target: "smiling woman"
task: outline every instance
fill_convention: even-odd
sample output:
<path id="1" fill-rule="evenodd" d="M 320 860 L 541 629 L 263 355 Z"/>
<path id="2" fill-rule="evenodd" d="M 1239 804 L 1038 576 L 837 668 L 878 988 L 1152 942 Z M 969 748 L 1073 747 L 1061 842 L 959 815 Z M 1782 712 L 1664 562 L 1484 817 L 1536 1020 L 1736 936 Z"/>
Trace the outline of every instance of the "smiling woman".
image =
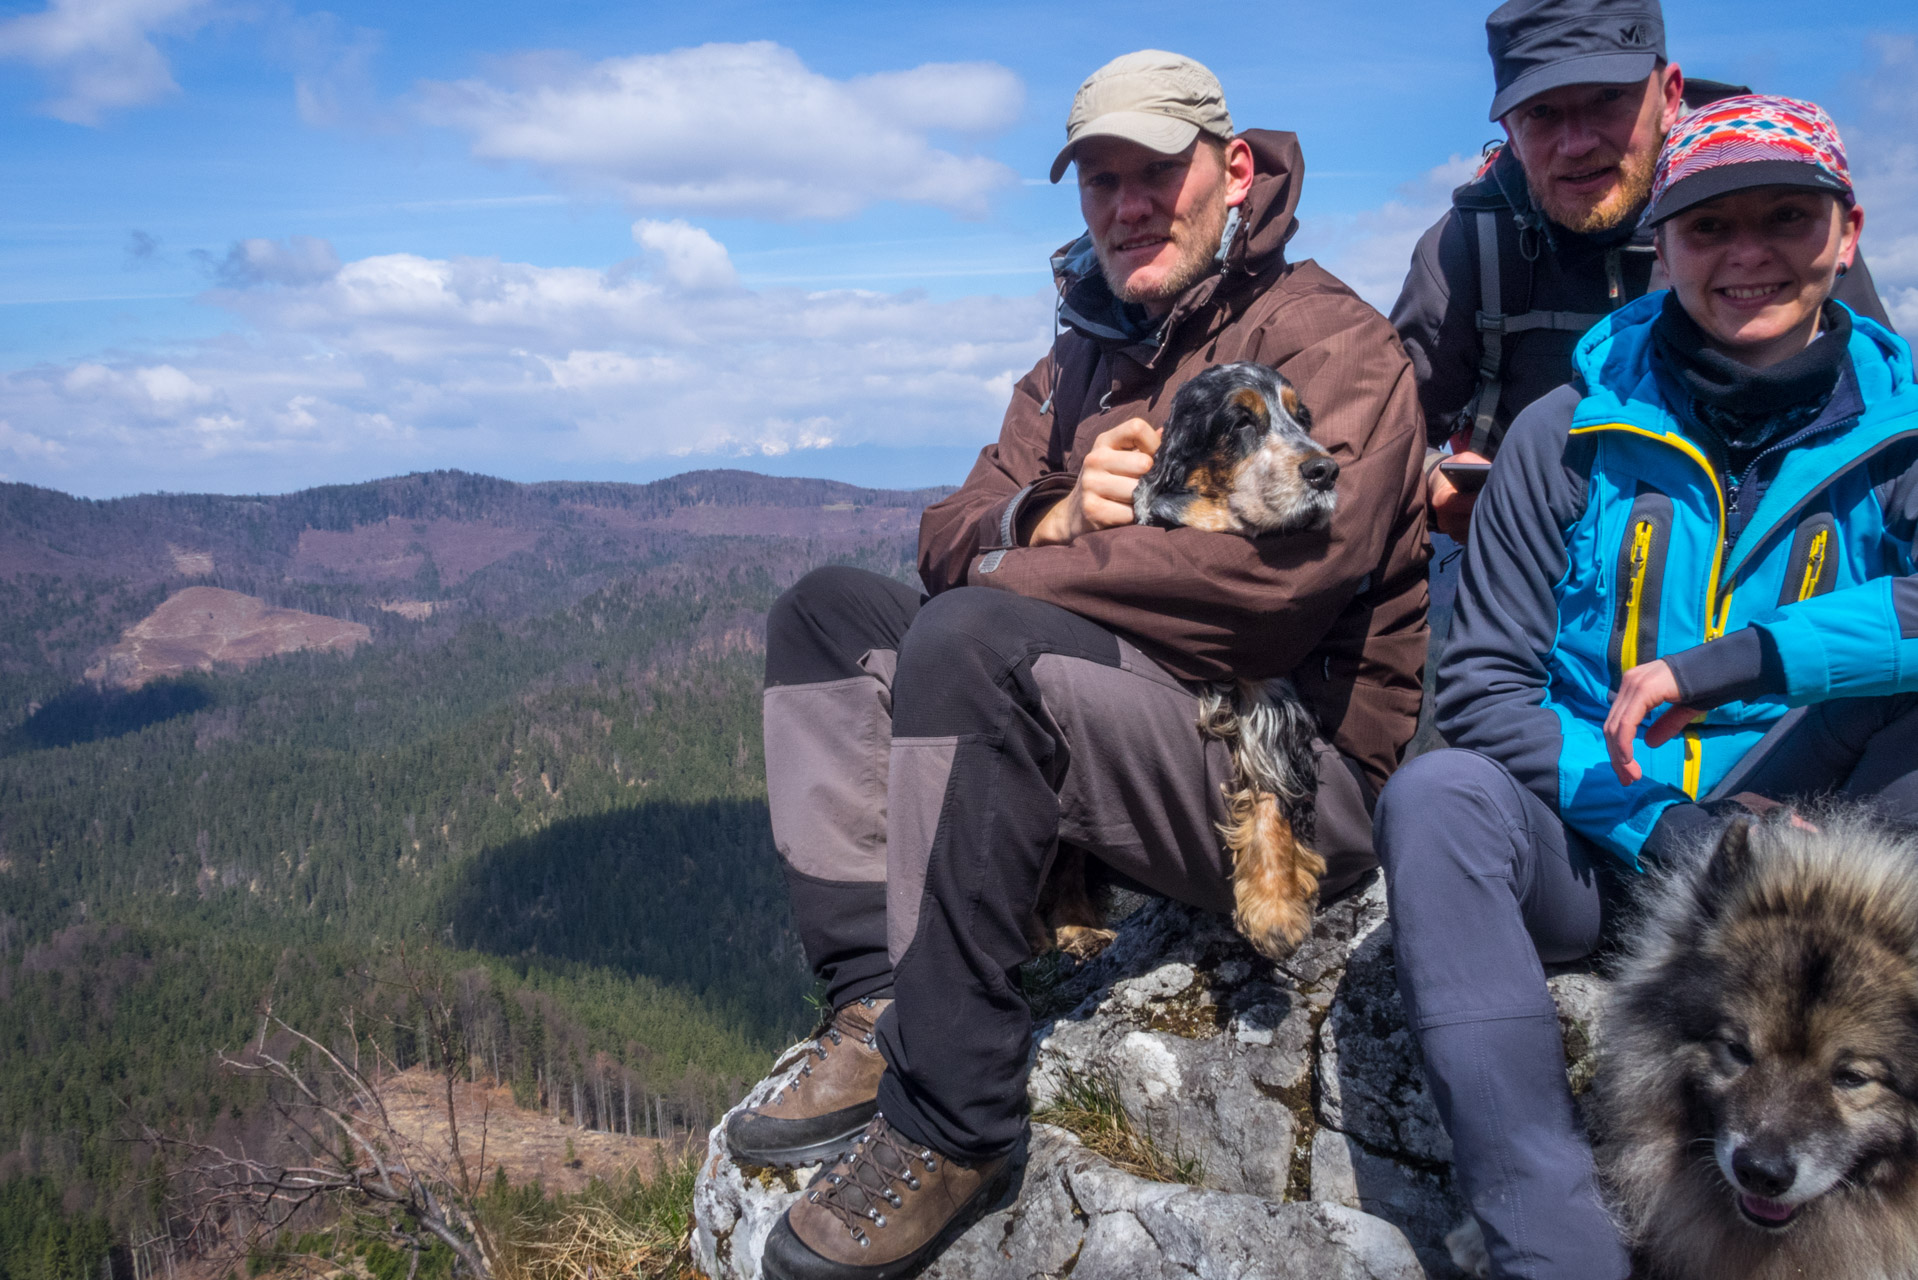
<path id="1" fill-rule="evenodd" d="M 1845 151 L 1830 118 L 1813 104 L 1748 95 L 1716 103 L 1683 122 L 1663 151 L 1647 221 L 1657 226 L 1657 247 L 1679 303 L 1715 349 L 1755 368 L 1775 364 L 1803 350 L 1820 331 L 1820 317 L 1836 283 L 1854 259 L 1865 216 L 1853 194 Z"/>

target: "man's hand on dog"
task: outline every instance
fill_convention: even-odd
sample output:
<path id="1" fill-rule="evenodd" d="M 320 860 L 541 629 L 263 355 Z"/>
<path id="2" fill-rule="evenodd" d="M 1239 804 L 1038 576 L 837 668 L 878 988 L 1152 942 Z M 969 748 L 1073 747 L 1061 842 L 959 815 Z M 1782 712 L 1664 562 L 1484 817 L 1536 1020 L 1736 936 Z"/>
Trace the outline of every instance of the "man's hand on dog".
<path id="1" fill-rule="evenodd" d="M 1139 480 L 1149 470 L 1161 439 L 1161 431 L 1136 417 L 1100 433 L 1087 456 L 1073 489 L 1041 518 L 1030 536 L 1029 546 L 1068 544 L 1088 532 L 1135 523 L 1131 499 Z"/>
<path id="2" fill-rule="evenodd" d="M 1673 704 L 1648 727 L 1644 736 L 1648 747 L 1659 747 L 1681 732 L 1699 713 L 1693 708 L 1676 704 L 1681 693 L 1669 666 L 1661 659 L 1639 665 L 1624 674 L 1603 729 L 1612 768 L 1622 785 L 1630 786 L 1639 780 L 1643 772 L 1634 759 L 1634 741 L 1638 727 L 1652 710 L 1664 704 Z"/>

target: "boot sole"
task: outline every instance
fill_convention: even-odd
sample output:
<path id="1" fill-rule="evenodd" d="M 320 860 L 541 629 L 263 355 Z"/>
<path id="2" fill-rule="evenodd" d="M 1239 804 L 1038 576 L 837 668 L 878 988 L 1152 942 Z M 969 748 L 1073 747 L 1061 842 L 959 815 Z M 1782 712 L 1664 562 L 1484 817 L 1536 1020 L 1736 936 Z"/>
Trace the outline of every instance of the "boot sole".
<path id="1" fill-rule="evenodd" d="M 761 1151 L 743 1150 L 733 1144 L 729 1134 L 727 1141 L 728 1149 L 735 1163 L 745 1166 L 787 1170 L 826 1162 L 850 1149 L 854 1141 L 865 1128 L 867 1121 L 863 1121 L 839 1136 L 804 1146 Z"/>
<path id="2" fill-rule="evenodd" d="M 769 1236 L 760 1261 L 764 1280 L 903 1280 L 918 1273 L 940 1256 L 956 1239 L 999 1205 L 1017 1172 L 1023 1169 L 1027 1156 L 1027 1141 L 1024 1137 L 999 1171 L 986 1181 L 962 1209 L 933 1238 L 912 1253 L 890 1263 L 867 1267 L 835 1263 L 818 1255 L 796 1237 L 783 1213 Z M 774 1257 L 774 1240 L 782 1236 L 789 1238 L 792 1248 L 801 1252 L 801 1269 L 791 1270 L 778 1266 Z"/>

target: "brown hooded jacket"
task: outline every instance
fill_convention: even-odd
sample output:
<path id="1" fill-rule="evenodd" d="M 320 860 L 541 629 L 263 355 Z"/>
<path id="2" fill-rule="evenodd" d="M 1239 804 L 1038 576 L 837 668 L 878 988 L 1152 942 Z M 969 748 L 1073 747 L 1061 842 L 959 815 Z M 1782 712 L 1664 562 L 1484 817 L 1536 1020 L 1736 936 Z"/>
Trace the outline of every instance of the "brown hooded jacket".
<path id="1" fill-rule="evenodd" d="M 1421 467 L 1425 435 L 1411 367 L 1388 321 L 1313 261 L 1287 262 L 1283 248 L 1294 233 L 1304 165 L 1295 134 L 1255 129 L 1241 134 L 1254 152 L 1255 177 L 1221 268 L 1182 295 L 1153 338 L 1129 337 L 1115 318 L 1118 307 L 1081 241 L 1055 259 L 1065 325 L 1046 358 L 1016 386 L 998 442 L 984 449 L 962 488 L 923 514 L 919 571 L 930 592 L 977 584 L 1046 600 L 1125 634 L 1175 675 L 1196 681 L 1291 675 L 1331 742 L 1362 766 L 1375 788 L 1391 773 L 1416 725 L 1426 638 L 1426 541 Z M 1098 434 L 1135 416 L 1160 427 L 1180 384 L 1208 367 L 1242 359 L 1272 365 L 1295 385 L 1313 415 L 1312 434 L 1340 463 L 1335 515 L 1326 531 L 1251 538 L 1192 529 L 1127 526 L 1094 532 L 1063 546 L 1022 545 L 1036 517 L 1068 491 Z"/>

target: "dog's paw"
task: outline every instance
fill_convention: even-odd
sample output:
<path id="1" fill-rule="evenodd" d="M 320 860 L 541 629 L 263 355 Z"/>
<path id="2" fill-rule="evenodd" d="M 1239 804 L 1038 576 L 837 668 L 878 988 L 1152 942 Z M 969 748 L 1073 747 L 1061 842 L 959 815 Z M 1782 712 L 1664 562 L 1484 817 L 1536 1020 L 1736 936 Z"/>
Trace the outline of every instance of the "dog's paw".
<path id="1" fill-rule="evenodd" d="M 1089 961 L 1101 953 L 1116 937 L 1115 930 L 1075 925 L 1060 925 L 1052 930 L 1052 945 L 1059 951 L 1081 962 Z"/>
<path id="2" fill-rule="evenodd" d="M 1444 1243 L 1453 1263 L 1469 1276 L 1482 1279 L 1491 1275 L 1490 1259 L 1481 1228 L 1476 1218 L 1468 1215 L 1458 1226 L 1444 1236 Z"/>
<path id="3" fill-rule="evenodd" d="M 1234 914 L 1234 927 L 1266 958 L 1278 961 L 1290 956 L 1310 931 L 1317 898 L 1247 901 L 1244 896 Z"/>

